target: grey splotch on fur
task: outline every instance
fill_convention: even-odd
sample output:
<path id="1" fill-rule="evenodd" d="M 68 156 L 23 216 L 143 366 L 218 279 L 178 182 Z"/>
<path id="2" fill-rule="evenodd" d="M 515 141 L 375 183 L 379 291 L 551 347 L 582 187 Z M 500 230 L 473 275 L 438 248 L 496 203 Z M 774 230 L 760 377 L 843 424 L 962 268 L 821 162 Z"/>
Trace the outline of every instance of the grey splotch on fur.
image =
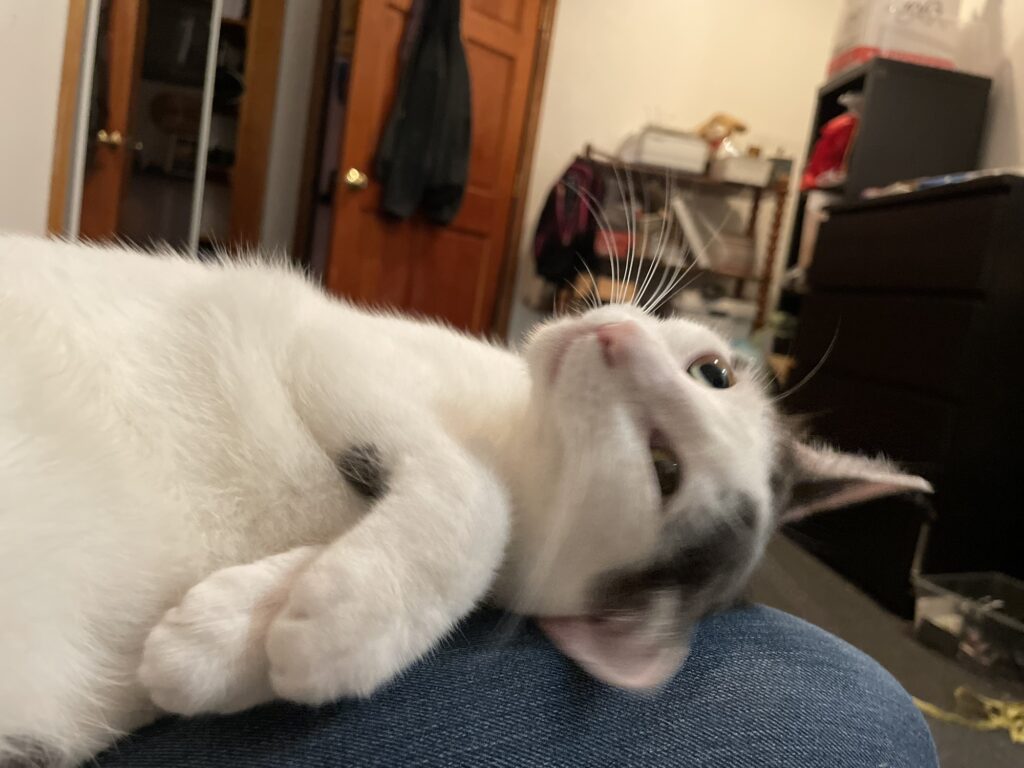
<path id="1" fill-rule="evenodd" d="M 379 448 L 372 444 L 362 444 L 346 449 L 336 460 L 336 464 L 341 474 L 357 493 L 371 501 L 381 498 L 387 491 L 389 473 L 383 462 L 383 457 Z"/>

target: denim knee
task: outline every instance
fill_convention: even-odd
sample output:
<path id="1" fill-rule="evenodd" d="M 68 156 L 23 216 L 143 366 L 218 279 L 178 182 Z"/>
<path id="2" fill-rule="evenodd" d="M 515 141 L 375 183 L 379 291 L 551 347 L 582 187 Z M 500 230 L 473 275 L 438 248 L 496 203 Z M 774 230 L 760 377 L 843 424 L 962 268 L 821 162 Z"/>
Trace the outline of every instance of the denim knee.
<path id="1" fill-rule="evenodd" d="M 699 709 L 713 710 L 750 734 L 747 757 L 761 756 L 764 760 L 747 765 L 784 765 L 873 766 L 927 768 L 938 765 L 931 736 L 925 721 L 902 686 L 874 660 L 847 643 L 802 620 L 765 607 L 750 607 L 709 618 L 698 631 L 690 661 L 677 684 L 691 688 L 688 696 L 707 699 Z M 704 692 L 706 685 L 718 690 Z"/>

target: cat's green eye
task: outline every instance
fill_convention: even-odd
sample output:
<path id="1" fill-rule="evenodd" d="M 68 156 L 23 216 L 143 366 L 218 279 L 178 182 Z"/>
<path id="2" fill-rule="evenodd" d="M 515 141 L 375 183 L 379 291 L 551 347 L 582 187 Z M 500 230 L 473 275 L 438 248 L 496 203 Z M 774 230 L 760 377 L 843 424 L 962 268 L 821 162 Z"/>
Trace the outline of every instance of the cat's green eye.
<path id="1" fill-rule="evenodd" d="M 651 446 L 651 456 L 662 497 L 667 497 L 673 494 L 678 489 L 681 479 L 681 469 L 678 459 L 671 450 L 657 446 Z"/>
<path id="2" fill-rule="evenodd" d="M 709 387 L 717 389 L 725 389 L 731 387 L 735 384 L 735 375 L 730 365 L 723 357 L 713 354 L 708 354 L 700 357 L 693 361 L 687 370 L 688 374 L 697 381 Z"/>

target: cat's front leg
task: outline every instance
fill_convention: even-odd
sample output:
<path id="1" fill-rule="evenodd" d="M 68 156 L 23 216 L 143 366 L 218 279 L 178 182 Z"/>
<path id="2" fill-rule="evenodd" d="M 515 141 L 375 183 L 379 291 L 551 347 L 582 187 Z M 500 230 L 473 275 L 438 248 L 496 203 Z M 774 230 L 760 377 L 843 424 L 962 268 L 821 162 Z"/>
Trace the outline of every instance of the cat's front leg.
<path id="1" fill-rule="evenodd" d="M 267 641 L 271 686 L 280 697 L 307 703 L 320 703 L 344 696 L 367 696 L 431 649 L 486 593 L 499 566 L 507 536 L 508 506 L 505 492 L 492 474 L 447 438 L 436 438 L 416 441 L 414 452 L 394 456 L 387 468 L 387 490 L 363 520 L 327 548 L 295 579 L 284 608 L 271 624 Z"/>

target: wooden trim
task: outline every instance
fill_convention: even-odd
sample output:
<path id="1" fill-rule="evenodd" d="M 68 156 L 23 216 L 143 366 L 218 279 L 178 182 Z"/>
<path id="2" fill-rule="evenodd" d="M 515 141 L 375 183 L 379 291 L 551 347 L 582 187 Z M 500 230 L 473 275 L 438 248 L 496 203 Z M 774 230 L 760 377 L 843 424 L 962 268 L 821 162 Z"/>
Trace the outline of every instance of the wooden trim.
<path id="1" fill-rule="evenodd" d="M 84 175 L 80 216 L 79 237 L 97 240 L 116 237 L 119 228 L 121 204 L 126 190 L 132 160 L 131 137 L 133 132 L 134 102 L 141 73 L 148 5 L 144 0 L 119 0 L 109 4 L 106 26 L 98 31 L 97 50 L 105 50 L 107 55 L 107 72 L 98 73 L 106 89 L 107 113 L 102 129 L 122 134 L 123 142 L 117 145 L 100 145 L 93 136 L 87 137 L 93 152 L 91 166 Z M 88 98 L 89 94 L 81 94 L 80 98 Z"/>
<path id="2" fill-rule="evenodd" d="M 88 13 L 88 0 L 69 0 L 60 88 L 59 92 L 50 187 L 47 230 L 51 235 L 60 236 L 66 233 L 65 217 L 71 169 L 85 30 Z"/>
<path id="3" fill-rule="evenodd" d="M 760 283 L 758 287 L 757 312 L 753 325 L 753 330 L 757 331 L 766 325 L 769 319 L 769 309 L 768 304 L 773 292 L 776 265 L 788 198 L 790 182 L 790 176 L 786 176 L 775 181 L 774 194 L 775 204 L 764 261 Z"/>
<path id="4" fill-rule="evenodd" d="M 335 58 L 335 43 L 339 26 L 341 0 L 322 0 L 310 101 L 308 113 L 294 240 L 292 246 L 292 259 L 298 263 L 306 263 L 312 238 L 312 230 L 317 202 L 317 190 L 316 186 L 325 141 L 326 117 L 333 71 L 332 64 Z"/>
<path id="5" fill-rule="evenodd" d="M 260 239 L 276 99 L 286 0 L 252 0 L 246 45 L 245 83 L 246 89 L 242 100 L 236 144 L 236 161 L 232 176 L 229 238 L 231 245 L 237 247 L 258 245 Z"/>
<path id="6" fill-rule="evenodd" d="M 537 37 L 532 76 L 527 104 L 523 138 L 511 204 L 511 213 L 505 251 L 500 269 L 498 288 L 491 325 L 492 334 L 503 340 L 507 340 L 508 326 L 515 297 L 520 259 L 519 253 L 526 201 L 536 142 L 536 133 L 539 121 L 551 41 L 554 31 L 554 20 L 557 0 L 541 0 L 540 21 L 540 30 Z"/>

